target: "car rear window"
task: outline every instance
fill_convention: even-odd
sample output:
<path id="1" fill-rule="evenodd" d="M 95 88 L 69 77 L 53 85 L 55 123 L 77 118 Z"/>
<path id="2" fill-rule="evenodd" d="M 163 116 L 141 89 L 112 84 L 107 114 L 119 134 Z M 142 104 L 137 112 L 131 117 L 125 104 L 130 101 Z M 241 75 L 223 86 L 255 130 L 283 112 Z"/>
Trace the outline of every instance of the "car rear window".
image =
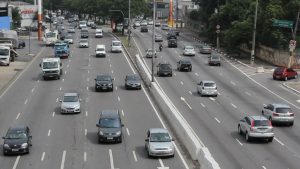
<path id="1" fill-rule="evenodd" d="M 215 87 L 215 83 L 204 83 L 204 86 L 207 87 Z"/>
<path id="2" fill-rule="evenodd" d="M 269 126 L 269 121 L 267 120 L 255 120 L 254 122 L 254 126 Z"/>
<path id="3" fill-rule="evenodd" d="M 276 113 L 287 113 L 291 112 L 291 109 L 289 108 L 276 108 Z"/>
<path id="4" fill-rule="evenodd" d="M 284 69 L 282 68 L 277 68 L 276 67 L 275 72 L 279 73 L 283 72 Z"/>

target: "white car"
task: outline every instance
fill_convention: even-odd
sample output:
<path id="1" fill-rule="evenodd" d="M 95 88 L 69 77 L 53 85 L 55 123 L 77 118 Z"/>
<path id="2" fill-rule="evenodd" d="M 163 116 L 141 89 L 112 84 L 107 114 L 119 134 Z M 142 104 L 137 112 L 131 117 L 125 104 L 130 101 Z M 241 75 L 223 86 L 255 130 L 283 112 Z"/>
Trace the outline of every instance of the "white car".
<path id="1" fill-rule="evenodd" d="M 147 26 L 147 24 L 148 26 L 147 21 L 142 21 L 140 24 L 140 26 Z"/>
<path id="2" fill-rule="evenodd" d="M 89 43 L 87 39 L 80 39 L 79 43 L 79 47 L 82 48 L 88 48 L 89 47 Z"/>
<path id="3" fill-rule="evenodd" d="M 154 23 L 152 20 L 148 21 L 147 25 L 148 24 L 149 25 L 153 25 Z"/>
<path id="4" fill-rule="evenodd" d="M 67 34 L 64 40 L 64 42 L 68 43 L 69 44 L 73 44 L 73 39 L 72 35 L 68 34 L 68 36 Z"/>
<path id="5" fill-rule="evenodd" d="M 214 81 L 210 81 L 204 80 L 206 81 L 202 81 L 198 84 L 197 85 L 197 90 L 198 94 L 200 94 L 202 96 L 214 96 L 216 97 L 218 95 L 217 86 L 215 82 Z"/>
<path id="6" fill-rule="evenodd" d="M 112 53 L 116 52 L 120 52 L 121 54 L 122 50 L 122 43 L 121 42 L 117 40 L 113 40 L 111 43 L 111 51 Z"/>
<path id="7" fill-rule="evenodd" d="M 65 93 L 63 99 L 64 100 L 60 100 L 61 104 L 61 113 L 79 113 L 81 112 L 80 107 L 80 101 L 78 93 Z"/>
<path id="8" fill-rule="evenodd" d="M 69 33 L 75 33 L 75 28 L 73 27 L 69 27 L 67 31 Z"/>
<path id="9" fill-rule="evenodd" d="M 140 27 L 141 26 L 139 22 L 135 22 L 134 25 L 136 27 Z"/>
<path id="10" fill-rule="evenodd" d="M 186 56 L 195 56 L 195 50 L 193 46 L 185 46 L 184 48 L 183 55 Z"/>

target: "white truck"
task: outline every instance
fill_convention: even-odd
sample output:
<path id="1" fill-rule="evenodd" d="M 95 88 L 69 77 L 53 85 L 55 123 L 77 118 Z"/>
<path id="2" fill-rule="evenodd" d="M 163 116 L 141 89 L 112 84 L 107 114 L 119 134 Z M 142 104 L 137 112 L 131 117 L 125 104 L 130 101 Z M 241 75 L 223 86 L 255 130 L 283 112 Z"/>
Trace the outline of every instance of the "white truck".
<path id="1" fill-rule="evenodd" d="M 59 34 L 57 30 L 53 31 L 47 30 L 45 30 L 43 40 L 46 46 L 50 46 L 55 44 L 59 39 L 58 36 Z"/>
<path id="2" fill-rule="evenodd" d="M 10 47 L 4 46 L 0 46 L 0 65 L 7 66 L 9 66 L 10 62 Z"/>
<path id="3" fill-rule="evenodd" d="M 43 58 L 42 63 L 41 61 L 40 66 L 42 69 L 42 75 L 44 80 L 46 80 L 50 78 L 60 79 L 60 78 L 63 73 L 63 66 L 61 62 L 60 58 Z"/>
<path id="4" fill-rule="evenodd" d="M 14 45 L 12 41 L 7 39 L 5 40 L 0 40 L 0 46 L 2 50 L 1 59 L 2 57 L 1 61 L 2 60 L 0 64 L 3 65 L 9 66 L 9 64 L 10 62 L 14 62 L 15 61 L 15 57 L 19 56 L 18 55 L 18 54 L 14 49 Z M 7 50 L 8 48 L 9 55 L 4 54 L 5 52 L 6 54 Z M 8 60 L 8 61 L 5 60 L 9 59 Z"/>

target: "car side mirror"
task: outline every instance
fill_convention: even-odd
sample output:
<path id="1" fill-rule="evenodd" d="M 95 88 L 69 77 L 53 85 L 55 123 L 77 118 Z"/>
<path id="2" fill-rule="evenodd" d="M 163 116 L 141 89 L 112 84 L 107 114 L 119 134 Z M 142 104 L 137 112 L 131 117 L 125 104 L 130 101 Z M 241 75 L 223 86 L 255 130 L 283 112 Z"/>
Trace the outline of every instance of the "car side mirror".
<path id="1" fill-rule="evenodd" d="M 62 102 L 62 100 L 59 100 L 59 102 Z"/>
<path id="2" fill-rule="evenodd" d="M 41 68 L 41 63 L 39 65 Z"/>
<path id="3" fill-rule="evenodd" d="M 121 127 L 124 127 L 124 124 L 121 124 Z"/>
<path id="4" fill-rule="evenodd" d="M 5 136 L 3 136 L 2 139 L 5 139 Z"/>
<path id="5" fill-rule="evenodd" d="M 96 127 L 100 127 L 100 126 L 97 122 Z"/>
<path id="6" fill-rule="evenodd" d="M 174 141 L 176 140 L 172 138 L 171 140 Z"/>
<path id="7" fill-rule="evenodd" d="M 146 138 L 145 141 L 148 142 L 149 140 L 149 138 Z"/>
<path id="8" fill-rule="evenodd" d="M 60 63 L 60 66 L 62 66 L 62 63 Z"/>

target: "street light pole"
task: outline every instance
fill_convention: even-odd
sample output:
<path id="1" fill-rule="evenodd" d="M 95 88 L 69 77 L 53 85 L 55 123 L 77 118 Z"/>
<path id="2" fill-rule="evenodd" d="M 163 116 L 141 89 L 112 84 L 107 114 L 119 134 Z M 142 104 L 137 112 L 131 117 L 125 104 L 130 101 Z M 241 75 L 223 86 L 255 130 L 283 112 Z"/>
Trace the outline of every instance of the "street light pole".
<path id="1" fill-rule="evenodd" d="M 254 64 L 255 54 L 255 48 L 256 32 L 257 17 L 258 9 L 258 0 L 256 0 L 255 14 L 254 23 L 253 33 L 252 42 L 251 58 L 250 63 L 252 65 Z"/>
<path id="2" fill-rule="evenodd" d="M 152 43 L 152 60 L 151 65 L 152 63 L 151 67 L 152 66 L 151 82 L 154 82 L 154 65 L 155 49 L 155 45 L 154 47 L 155 43 L 155 24 L 153 24 L 153 28 Z M 153 0 L 153 23 L 156 23 L 156 4 L 155 0 Z"/>
<path id="3" fill-rule="evenodd" d="M 178 4 L 178 0 L 176 0 L 176 28 L 178 28 L 178 15 L 179 9 Z"/>
<path id="4" fill-rule="evenodd" d="M 131 31 L 131 0 L 129 0 L 129 9 L 128 18 L 129 16 L 128 21 L 128 45 L 130 46 Z"/>

